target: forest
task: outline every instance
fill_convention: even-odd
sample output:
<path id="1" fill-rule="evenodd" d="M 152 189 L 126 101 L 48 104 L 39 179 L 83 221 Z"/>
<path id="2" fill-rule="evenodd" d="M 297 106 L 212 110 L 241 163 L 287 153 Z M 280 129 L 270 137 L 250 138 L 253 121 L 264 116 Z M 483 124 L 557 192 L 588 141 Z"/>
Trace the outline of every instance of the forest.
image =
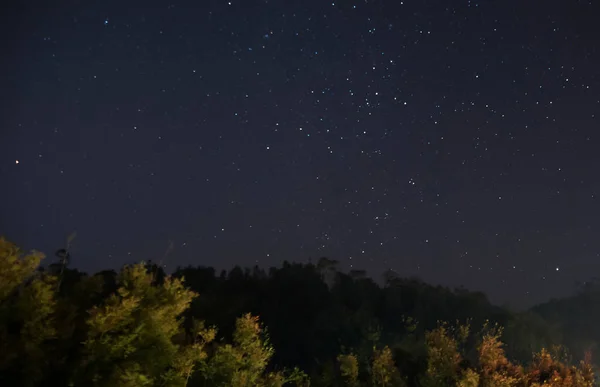
<path id="1" fill-rule="evenodd" d="M 362 271 L 341 272 L 336 261 L 321 257 L 316 263 L 284 263 L 279 268 L 236 268 L 218 273 L 211 267 L 183 267 L 167 275 L 160 266 L 149 261 L 88 275 L 69 266 L 69 248 L 59 250 L 52 259 L 37 251 L 25 252 L 6 239 L 0 237 L 0 386 L 327 386 L 440 386 L 481 387 L 536 386 L 568 387 L 597 385 L 595 355 L 600 338 L 600 288 L 592 281 L 571 297 L 552 301 L 519 313 L 491 304 L 483 293 L 429 285 L 415 278 L 404 278 L 393 272 L 384 273 L 385 283 L 379 284 Z"/>

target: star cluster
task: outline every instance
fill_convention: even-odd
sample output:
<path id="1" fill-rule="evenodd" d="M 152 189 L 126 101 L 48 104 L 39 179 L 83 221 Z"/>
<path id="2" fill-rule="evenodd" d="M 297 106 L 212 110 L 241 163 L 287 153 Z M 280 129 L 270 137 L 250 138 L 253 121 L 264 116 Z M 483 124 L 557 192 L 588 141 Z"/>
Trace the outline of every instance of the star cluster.
<path id="1" fill-rule="evenodd" d="M 303 261 L 325 256 L 338 260 L 344 269 L 365 269 L 377 279 L 386 268 L 437 283 L 483 290 L 495 301 L 525 305 L 572 291 L 576 282 L 588 280 L 600 267 L 600 213 L 598 172 L 600 168 L 600 30 L 594 16 L 600 14 L 599 4 L 592 1 L 547 2 L 443 1 L 257 1 L 147 2 L 127 6 L 113 0 L 104 3 L 18 9 L 3 69 L 4 97 L 0 153 L 5 198 L 0 204 L 0 231 L 22 245 L 53 252 L 73 229 L 79 233 L 73 251 L 73 265 L 92 271 L 146 258 L 162 262 L 169 268 L 190 264 L 228 268 L 234 265 L 278 265 L 282 260 Z"/>

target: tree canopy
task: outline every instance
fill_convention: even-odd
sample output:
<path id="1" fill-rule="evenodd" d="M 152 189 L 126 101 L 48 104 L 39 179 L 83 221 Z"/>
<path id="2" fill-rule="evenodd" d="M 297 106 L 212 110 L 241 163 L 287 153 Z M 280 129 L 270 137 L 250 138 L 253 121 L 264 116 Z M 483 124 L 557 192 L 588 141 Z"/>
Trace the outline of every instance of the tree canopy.
<path id="1" fill-rule="evenodd" d="M 302 386 L 382 386 L 581 387 L 594 385 L 593 345 L 584 346 L 584 334 L 580 331 L 575 347 L 563 346 L 563 336 L 574 337 L 564 327 L 582 327 L 553 312 L 565 307 L 558 301 L 520 314 L 490 304 L 483 294 L 428 285 L 418 280 L 388 274 L 382 287 L 362 273 L 341 273 L 333 260 L 323 259 L 316 264 L 284 263 L 282 267 L 268 270 L 235 268 L 217 275 L 213 268 L 185 267 L 169 275 L 150 261 L 89 275 L 68 267 L 69 248 L 61 250 L 58 264 L 41 265 L 44 255 L 36 251 L 27 253 L 0 237 L 0 385 L 15 386 Z M 593 305 L 591 291 L 586 288 L 586 305 Z"/>

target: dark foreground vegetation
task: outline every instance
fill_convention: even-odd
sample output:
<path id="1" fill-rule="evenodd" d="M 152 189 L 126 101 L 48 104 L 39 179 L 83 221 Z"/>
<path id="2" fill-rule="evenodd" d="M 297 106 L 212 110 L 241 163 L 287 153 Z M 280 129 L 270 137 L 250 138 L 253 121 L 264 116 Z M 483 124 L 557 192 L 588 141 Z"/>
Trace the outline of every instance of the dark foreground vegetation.
<path id="1" fill-rule="evenodd" d="M 10 242 L 0 238 L 0 386 L 428 386 L 494 387 L 525 386 L 594 386 L 594 362 L 591 356 L 600 334 L 600 294 L 594 286 L 588 286 L 571 299 L 551 302 L 524 313 L 516 313 L 491 305 L 483 294 L 426 285 L 415 279 L 404 279 L 388 272 L 384 286 L 379 286 L 361 272 L 342 273 L 336 270 L 335 262 L 323 258 L 316 264 L 287 264 L 267 271 L 257 268 L 217 273 L 211 268 L 182 268 L 169 277 L 158 266 L 148 263 L 124 267 L 120 272 L 106 271 L 90 275 L 68 268 L 68 251 L 58 251 L 59 262 L 41 268 L 42 255 L 35 252 L 24 254 Z"/>

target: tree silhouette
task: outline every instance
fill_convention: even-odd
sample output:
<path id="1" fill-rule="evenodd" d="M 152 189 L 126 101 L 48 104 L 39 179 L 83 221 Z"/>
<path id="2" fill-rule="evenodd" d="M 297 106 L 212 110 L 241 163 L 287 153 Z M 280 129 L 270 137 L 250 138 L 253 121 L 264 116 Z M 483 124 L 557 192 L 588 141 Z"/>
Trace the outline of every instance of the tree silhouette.
<path id="1" fill-rule="evenodd" d="M 0 237 L 0 386 L 63 386 L 74 385 L 109 386 L 352 386 L 569 387 L 591 387 L 595 378 L 590 353 L 579 357 L 557 345 L 562 337 L 596 338 L 591 330 L 600 320 L 595 313 L 600 307 L 594 292 L 584 292 L 564 300 L 556 300 L 524 313 L 511 312 L 489 304 L 483 294 L 428 285 L 417 279 L 390 275 L 382 287 L 359 271 L 344 273 L 336 269 L 336 262 L 323 257 L 317 265 L 285 262 L 280 268 L 236 268 L 218 275 L 213 268 L 185 267 L 168 276 L 160 265 L 150 261 L 89 275 L 69 268 L 71 237 L 67 241 L 67 248 L 57 251 L 58 264 L 46 270 L 38 269 L 44 255 L 36 252 L 24 253 L 16 246 Z M 565 325 L 552 326 L 541 315 L 561 320 Z M 584 309 L 590 321 L 582 319 Z M 483 326 L 480 331 L 472 331 L 472 327 Z"/>

